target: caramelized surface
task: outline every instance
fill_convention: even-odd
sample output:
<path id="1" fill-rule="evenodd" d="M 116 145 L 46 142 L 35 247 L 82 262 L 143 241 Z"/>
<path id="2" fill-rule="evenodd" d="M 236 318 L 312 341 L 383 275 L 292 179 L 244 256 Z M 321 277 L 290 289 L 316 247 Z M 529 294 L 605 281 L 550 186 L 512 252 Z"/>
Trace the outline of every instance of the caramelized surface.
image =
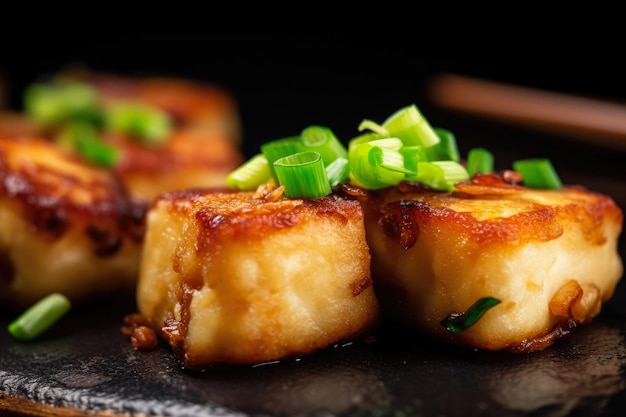
<path id="1" fill-rule="evenodd" d="M 416 186 L 404 185 L 379 191 L 372 191 L 358 197 L 364 206 L 366 232 L 372 255 L 372 274 L 384 311 L 395 320 L 444 340 L 471 348 L 494 350 L 530 351 L 544 348 L 569 331 L 572 326 L 589 321 L 600 311 L 601 304 L 610 298 L 624 270 L 617 250 L 617 240 L 622 228 L 623 214 L 611 198 L 577 187 L 567 187 L 560 191 L 534 190 L 503 183 L 496 176 L 488 175 L 460 185 L 454 193 L 435 192 Z M 466 331 L 456 334 L 449 332 L 438 323 L 452 313 L 462 313 L 481 297 L 494 297 L 502 301 Z"/>
<path id="2" fill-rule="evenodd" d="M 311 353 L 341 340 L 350 340 L 371 332 L 379 322 L 379 309 L 370 278 L 370 258 L 364 234 L 362 211 L 357 201 L 351 198 L 335 196 L 312 200 L 294 200 L 283 197 L 281 188 L 268 187 L 255 192 L 189 191 L 165 194 L 157 199 L 148 217 L 148 226 L 137 298 L 139 310 L 171 345 L 187 367 L 201 368 L 217 363 L 255 363 Z"/>
<path id="3" fill-rule="evenodd" d="M 143 219 L 146 207 L 131 200 L 122 185 L 106 171 L 94 169 L 71 156 L 63 153 L 46 140 L 30 139 L 0 138 L 0 256 L 1 260 L 0 287 L 0 301 L 15 307 L 26 307 L 53 290 L 63 292 L 75 302 L 87 296 L 129 287 L 135 282 L 139 264 L 140 245 L 143 237 Z"/>
<path id="4" fill-rule="evenodd" d="M 99 91 L 103 106 L 123 101 L 141 101 L 155 106 L 167 112 L 174 121 L 170 137 L 158 146 L 145 146 L 134 138 L 113 133 L 105 128 L 99 132 L 100 137 L 120 148 L 122 158 L 112 170 L 101 169 L 56 145 L 56 132 L 54 128 L 45 130 L 25 113 L 4 111 L 0 115 L 0 176 L 2 188 L 0 195 L 0 303 L 19 308 L 26 307 L 53 290 L 63 292 L 76 302 L 122 287 L 133 289 L 138 275 L 145 214 L 148 204 L 161 192 L 194 187 L 224 186 L 227 174 L 241 164 L 239 119 L 234 99 L 224 90 L 214 85 L 173 78 L 133 78 L 86 72 L 67 74 L 89 83 Z"/>
<path id="5" fill-rule="evenodd" d="M 209 83 L 171 77 L 124 77 L 112 74 L 81 71 L 68 71 L 64 76 L 82 80 L 97 89 L 104 108 L 122 102 L 144 102 L 164 111 L 172 118 L 173 128 L 169 137 L 164 142 L 147 146 L 135 138 L 114 133 L 106 128 L 100 132 L 100 137 L 121 150 L 122 159 L 114 168 L 115 173 L 135 197 L 150 201 L 162 192 L 186 188 L 224 186 L 226 176 L 244 161 L 240 148 L 241 138 L 241 124 L 235 99 L 225 89 Z M 43 129 L 25 113 L 5 111 L 0 114 L 0 135 L 19 137 L 40 137 L 54 140 L 57 129 Z"/>

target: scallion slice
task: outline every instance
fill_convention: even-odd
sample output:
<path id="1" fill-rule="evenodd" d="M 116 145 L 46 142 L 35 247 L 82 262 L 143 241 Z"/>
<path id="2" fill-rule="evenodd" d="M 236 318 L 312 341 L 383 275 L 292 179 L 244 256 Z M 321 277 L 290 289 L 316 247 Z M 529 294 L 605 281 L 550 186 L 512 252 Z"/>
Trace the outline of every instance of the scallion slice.
<path id="1" fill-rule="evenodd" d="M 344 157 L 339 157 L 329 164 L 326 168 L 327 177 L 330 185 L 333 187 L 347 180 L 349 176 L 350 168 L 348 159 Z"/>
<path id="2" fill-rule="evenodd" d="M 439 143 L 429 147 L 425 148 L 425 150 L 428 160 L 433 161 L 451 160 L 456 162 L 460 162 L 460 156 L 455 135 L 449 130 L 442 128 L 433 128 L 440 139 Z"/>
<path id="3" fill-rule="evenodd" d="M 260 146 L 260 150 L 267 160 L 273 177 L 278 180 L 275 170 L 274 162 L 282 158 L 304 151 L 304 146 L 301 141 L 299 136 L 292 136 L 270 141 L 265 143 Z"/>
<path id="4" fill-rule="evenodd" d="M 168 136 L 171 130 L 172 122 L 168 114 L 157 108 L 142 102 L 121 102 L 110 106 L 106 113 L 108 126 L 114 131 L 128 135 L 146 144 L 155 144 L 164 141 Z"/>
<path id="5" fill-rule="evenodd" d="M 467 329 L 477 322 L 487 311 L 501 302 L 501 301 L 493 297 L 484 297 L 475 302 L 467 311 L 460 313 L 452 313 L 439 323 L 447 329 L 447 330 L 453 333 L 459 333 Z"/>
<path id="6" fill-rule="evenodd" d="M 412 146 L 404 146 L 399 150 L 402 155 L 404 159 L 404 165 L 406 169 L 410 172 L 409 176 L 416 175 L 417 171 L 417 166 L 418 162 L 422 162 L 427 161 L 427 155 L 423 150 L 421 146 L 416 145 Z"/>
<path id="7" fill-rule="evenodd" d="M 285 186 L 285 196 L 292 198 L 317 198 L 325 196 L 331 193 L 332 191 L 321 155 L 316 152 L 309 151 L 296 153 L 279 159 L 274 162 L 274 168 L 280 185 Z"/>
<path id="8" fill-rule="evenodd" d="M 76 121 L 65 125 L 63 127 L 56 136 L 56 142 L 62 147 L 77 153 L 87 161 L 103 167 L 109 168 L 115 166 L 119 160 L 121 155 L 121 151 L 115 147 L 102 141 L 98 135 L 95 127 L 88 123 Z"/>
<path id="9" fill-rule="evenodd" d="M 37 83 L 29 85 L 26 89 L 24 95 L 24 104 L 25 112 L 32 117 L 35 122 L 44 128 L 52 128 L 73 120 L 80 120 L 88 122 L 96 126 L 101 126 L 103 122 L 103 111 L 100 105 L 97 93 L 93 87 L 80 82 L 64 82 L 54 81 L 47 83 Z"/>
<path id="10" fill-rule="evenodd" d="M 468 153 L 466 163 L 466 167 L 470 176 L 479 173 L 488 173 L 493 172 L 494 168 L 494 159 L 493 155 L 489 150 L 482 148 L 472 148 Z"/>
<path id="11" fill-rule="evenodd" d="M 8 331 L 14 338 L 24 341 L 32 341 L 46 331 L 71 309 L 71 303 L 65 295 L 58 293 L 52 293 L 40 300 L 25 311 L 8 325 Z"/>
<path id="12" fill-rule="evenodd" d="M 377 189 L 396 184 L 404 179 L 408 172 L 404 165 L 404 158 L 400 152 L 402 145 L 401 139 L 395 138 L 386 138 L 359 143 L 352 146 L 349 156 L 350 168 L 350 179 L 356 185 L 371 189 Z"/>
<path id="13" fill-rule="evenodd" d="M 434 189 L 444 191 L 453 191 L 455 183 L 469 179 L 469 175 L 466 169 L 460 163 L 453 161 L 429 161 L 425 162 L 418 162 L 417 174 L 406 179 L 425 184 Z"/>
<path id="14" fill-rule="evenodd" d="M 526 159 L 514 161 L 512 167 L 522 175 L 524 185 L 530 188 L 557 189 L 561 189 L 563 186 L 560 178 L 550 160 L 543 158 L 532 158 L 530 159 Z"/>
<path id="15" fill-rule="evenodd" d="M 358 127 L 358 131 L 370 130 L 371 131 L 380 135 L 384 137 L 388 137 L 390 136 L 388 130 L 383 127 L 379 124 L 373 121 L 368 119 L 364 119 L 359 125 Z"/>
<path id="16" fill-rule="evenodd" d="M 383 122 L 382 127 L 386 129 L 390 136 L 400 138 L 406 146 L 414 145 L 419 145 L 425 148 L 432 146 L 440 142 L 440 138 L 419 110 L 416 105 L 412 104 L 396 111 Z"/>
<path id="17" fill-rule="evenodd" d="M 305 148 L 304 151 L 314 151 L 320 153 L 320 154 L 325 165 L 328 165 L 336 159 L 340 157 L 345 158 L 347 157 L 347 151 L 343 144 L 339 140 L 331 129 L 325 126 L 311 125 L 304 129 L 300 134 L 300 138 Z"/>
<path id="18" fill-rule="evenodd" d="M 374 176 L 382 183 L 389 185 L 395 185 L 404 179 L 407 172 L 404 165 L 404 159 L 401 152 L 397 149 L 381 146 L 374 146 L 369 153 L 370 165 L 373 169 Z"/>
<path id="19" fill-rule="evenodd" d="M 226 180 L 228 185 L 233 188 L 242 191 L 248 191 L 255 190 L 258 186 L 271 180 L 272 176 L 267 158 L 262 154 L 256 154 L 236 169 L 228 174 Z"/>

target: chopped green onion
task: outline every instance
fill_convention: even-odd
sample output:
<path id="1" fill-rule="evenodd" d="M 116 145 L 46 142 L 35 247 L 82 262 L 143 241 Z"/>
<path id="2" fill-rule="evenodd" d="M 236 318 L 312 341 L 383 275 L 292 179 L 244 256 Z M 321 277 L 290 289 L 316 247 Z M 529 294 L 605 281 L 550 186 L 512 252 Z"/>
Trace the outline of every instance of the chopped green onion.
<path id="1" fill-rule="evenodd" d="M 418 162 L 417 174 L 406 179 L 425 184 L 436 190 L 449 191 L 453 190 L 455 183 L 469 179 L 469 175 L 466 169 L 460 163 L 453 161 L 430 161 L 426 162 Z"/>
<path id="2" fill-rule="evenodd" d="M 336 159 L 340 157 L 347 158 L 347 151 L 343 144 L 341 143 L 332 130 L 323 126 L 313 125 L 306 128 L 301 132 L 300 137 L 302 143 L 305 147 L 304 151 L 314 151 L 320 153 L 323 161 L 325 165 L 328 165 Z"/>
<path id="3" fill-rule="evenodd" d="M 389 131 L 377 123 L 373 121 L 368 119 L 364 119 L 359 125 L 358 127 L 358 131 L 360 131 L 369 130 L 382 136 L 387 137 L 389 136 Z"/>
<path id="4" fill-rule="evenodd" d="M 255 155 L 229 174 L 226 179 L 228 185 L 233 188 L 238 190 L 245 191 L 255 190 L 258 186 L 271 180 L 272 176 L 267 158 L 262 154 Z"/>
<path id="5" fill-rule="evenodd" d="M 351 139 L 348 145 L 348 157 L 353 152 L 355 148 L 364 143 L 370 142 L 374 140 L 384 139 L 390 136 L 384 136 L 377 133 L 371 132 L 363 134 Z"/>
<path id="6" fill-rule="evenodd" d="M 34 340 L 47 330 L 70 310 L 71 304 L 68 298 L 62 294 L 58 293 L 52 293 L 39 301 L 25 311 L 8 325 L 8 330 L 11 335 L 18 340 L 27 341 Z"/>
<path id="7" fill-rule="evenodd" d="M 449 130 L 441 128 L 434 128 L 435 131 L 440 139 L 440 142 L 432 146 L 425 148 L 425 150 L 428 160 L 433 161 L 451 160 L 456 162 L 460 162 L 460 156 L 455 135 Z"/>
<path id="8" fill-rule="evenodd" d="M 440 191 L 453 191 L 458 182 L 467 181 L 473 174 L 494 172 L 494 157 L 487 149 L 477 148 L 470 150 L 466 161 L 462 164 L 455 135 L 447 129 L 432 127 L 413 103 L 396 111 L 381 124 L 364 118 L 358 126 L 359 132 L 368 131 L 351 139 L 346 149 L 329 128 L 315 125 L 305 128 L 299 135 L 271 141 L 261 146 L 261 151 L 267 161 L 272 178 L 283 186 L 276 172 L 277 160 L 289 161 L 288 166 L 294 161 L 285 158 L 299 153 L 314 152 L 320 156 L 331 188 L 349 179 L 353 185 L 367 189 L 378 189 L 396 185 L 405 180 L 421 183 Z M 546 188 L 561 188 L 561 183 L 548 160 L 533 160 L 540 163 L 542 170 L 528 170 L 527 161 L 518 161 L 516 167 L 521 173 L 527 186 Z M 231 187 L 241 189 L 248 187 L 236 182 L 236 174 L 231 174 Z M 292 185 L 286 195 L 295 197 L 300 187 Z M 551 167 L 552 176 L 545 176 Z M 296 196 L 304 197 L 306 193 Z M 315 195 L 323 194 L 317 191 Z"/>
<path id="9" fill-rule="evenodd" d="M 274 163 L 276 161 L 287 156 L 304 151 L 304 146 L 301 141 L 299 136 L 292 136 L 284 138 L 278 139 L 262 144 L 260 148 L 261 152 L 267 159 L 273 178 L 278 180 L 275 170 Z"/>
<path id="10" fill-rule="evenodd" d="M 405 145 L 419 145 L 425 148 L 432 146 L 440 142 L 440 138 L 416 106 L 413 104 L 402 108 L 397 111 L 390 116 L 383 122 L 382 127 L 386 129 L 390 136 L 400 138 Z"/>
<path id="11" fill-rule="evenodd" d="M 279 184 L 285 187 L 285 196 L 292 198 L 317 198 L 325 196 L 331 193 L 332 191 L 321 155 L 316 152 L 309 151 L 296 153 L 279 159 L 274 162 L 274 166 Z"/>
<path id="12" fill-rule="evenodd" d="M 64 125 L 59 132 L 55 139 L 60 146 L 77 153 L 88 161 L 95 164 L 105 167 L 113 167 L 119 161 L 120 155 L 120 150 L 113 146 L 102 141 L 99 137 L 95 127 L 88 123 L 82 122 L 74 122 Z"/>
<path id="13" fill-rule="evenodd" d="M 500 303 L 500 300 L 492 297 L 484 297 L 475 302 L 468 310 L 462 313 L 452 313 L 439 323 L 447 329 L 447 330 L 453 333 L 459 333 L 467 329 L 477 322 L 489 309 Z"/>
<path id="14" fill-rule="evenodd" d="M 76 120 L 86 121 L 97 126 L 102 126 L 104 115 L 100 105 L 97 93 L 93 87 L 79 82 L 69 82 L 36 83 L 28 86 L 24 95 L 24 102 L 25 112 L 32 117 L 35 122 L 45 128 L 53 128 L 69 121 Z"/>
<path id="15" fill-rule="evenodd" d="M 326 167 L 326 171 L 328 180 L 332 188 L 333 187 L 344 182 L 348 179 L 350 170 L 349 161 L 346 157 L 340 157 L 336 159 Z"/>
<path id="16" fill-rule="evenodd" d="M 397 138 L 387 138 L 360 143 L 353 145 L 349 154 L 350 170 L 349 176 L 353 183 L 360 186 L 371 189 L 377 189 L 396 184 L 405 178 L 406 174 L 409 173 L 404 166 L 404 159 L 400 151 L 402 147 L 402 142 Z"/>
<path id="17" fill-rule="evenodd" d="M 117 103 L 111 106 L 106 113 L 108 126 L 114 131 L 129 135 L 145 143 L 153 144 L 162 142 L 167 138 L 171 130 L 171 120 L 168 114 L 159 109 L 142 102 L 126 102 L 122 103 Z"/>
<path id="18" fill-rule="evenodd" d="M 513 162 L 513 168 L 522 175 L 524 185 L 531 188 L 558 189 L 562 189 L 562 182 L 550 160 L 543 158 L 536 158 L 534 159 L 530 159 L 518 160 Z"/>
<path id="19" fill-rule="evenodd" d="M 493 172 L 494 168 L 494 158 L 492 153 L 486 149 L 482 148 L 472 148 L 468 153 L 466 164 L 466 167 L 470 176 L 472 176 L 477 173 L 488 173 Z"/>
<path id="20" fill-rule="evenodd" d="M 404 159 L 404 165 L 407 171 L 412 173 L 408 175 L 415 175 L 417 172 L 417 166 L 418 162 L 422 162 L 427 161 L 427 156 L 422 147 L 417 145 L 412 146 L 404 146 L 399 150 L 402 155 Z"/>
<path id="21" fill-rule="evenodd" d="M 369 153 L 370 164 L 373 168 L 373 172 L 376 178 L 381 182 L 388 185 L 394 185 L 403 180 L 407 172 L 404 165 L 404 159 L 400 151 L 390 147 L 380 146 L 374 146 Z"/>

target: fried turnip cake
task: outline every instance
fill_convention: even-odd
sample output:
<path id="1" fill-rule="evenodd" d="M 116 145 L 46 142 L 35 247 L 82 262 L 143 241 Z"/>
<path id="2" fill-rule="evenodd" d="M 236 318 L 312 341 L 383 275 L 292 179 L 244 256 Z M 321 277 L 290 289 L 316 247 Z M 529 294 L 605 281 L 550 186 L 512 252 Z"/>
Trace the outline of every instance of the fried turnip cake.
<path id="1" fill-rule="evenodd" d="M 623 264 L 616 247 L 623 223 L 623 213 L 611 198 L 577 186 L 568 186 L 560 190 L 531 189 L 506 183 L 496 174 L 483 174 L 458 184 L 453 192 L 432 191 L 420 185 L 404 183 L 380 190 L 357 193 L 364 208 L 366 234 L 372 257 L 372 275 L 384 316 L 441 340 L 469 348 L 528 352 L 545 348 L 580 324 L 590 322 L 600 311 L 603 303 L 611 297 L 623 272 Z M 454 323 L 469 319 L 472 315 L 478 321 L 454 327 Z"/>
<path id="2" fill-rule="evenodd" d="M 90 163 L 95 163 L 82 146 L 76 146 L 77 137 L 86 136 L 84 124 L 93 129 L 92 136 L 117 150 L 118 158 L 107 166 L 119 177 L 134 197 L 150 201 L 159 193 L 185 188 L 223 186 L 227 175 L 244 161 L 241 151 L 241 123 L 235 98 L 225 89 L 215 84 L 182 78 L 149 76 L 137 77 L 73 69 L 61 72 L 46 82 L 33 83 L 24 92 L 24 112 L 0 112 L 0 133 L 16 136 L 30 135 L 47 138 L 75 151 Z M 75 131 L 77 122 L 82 125 L 81 133 L 67 133 Z"/>
<path id="3" fill-rule="evenodd" d="M 103 132 L 108 141 L 122 150 L 122 159 L 114 169 L 134 195 L 149 201 L 162 192 L 187 188 L 224 186 L 226 176 L 244 161 L 240 150 L 241 138 L 241 127 L 236 101 L 228 91 L 216 85 L 194 80 L 171 77 L 124 77 L 108 74 L 93 74 L 87 80 L 96 88 L 106 108 L 125 102 L 145 103 L 165 112 L 171 118 L 172 128 L 167 138 L 157 146 L 147 146 L 126 135 L 109 131 Z"/>
<path id="4" fill-rule="evenodd" d="M 108 171 L 97 169 L 61 151 L 47 140 L 32 138 L 12 138 L 0 137 L 0 303 L 15 309 L 27 307 L 52 292 L 61 292 L 74 302 L 81 302 L 89 298 L 120 290 L 133 290 L 138 272 L 143 232 L 143 219 L 147 206 L 132 202 L 124 188 Z"/>
<path id="5" fill-rule="evenodd" d="M 356 199 L 343 195 L 332 195 L 317 199 L 289 199 L 283 195 L 284 188 L 267 184 L 254 192 L 191 190 L 163 194 L 156 199 L 147 216 L 146 235 L 137 296 L 138 311 L 167 342 L 187 368 L 200 369 L 215 364 L 252 364 L 308 354 L 341 341 L 353 341 L 370 333 L 379 324 L 380 312 L 370 276 L 370 256 L 366 241 L 361 207 Z"/>

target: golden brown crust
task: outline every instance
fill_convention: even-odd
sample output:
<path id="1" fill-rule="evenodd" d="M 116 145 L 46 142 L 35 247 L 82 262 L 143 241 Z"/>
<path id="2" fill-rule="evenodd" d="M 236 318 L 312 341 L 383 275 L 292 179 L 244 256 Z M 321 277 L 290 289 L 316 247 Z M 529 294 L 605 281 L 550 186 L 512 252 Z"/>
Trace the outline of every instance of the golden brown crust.
<path id="1" fill-rule="evenodd" d="M 569 186 L 561 190 L 534 190 L 507 183 L 493 173 L 458 185 L 455 192 L 445 193 L 410 184 L 357 195 L 364 206 L 368 241 L 372 254 L 372 274 L 384 311 L 393 319 L 445 341 L 470 348 L 524 352 L 545 348 L 580 324 L 587 322 L 599 313 L 601 305 L 611 297 L 624 269 L 616 248 L 623 221 L 623 213 L 611 198 L 577 186 Z M 502 301 L 470 328 L 456 335 L 438 324 L 451 313 L 462 313 L 481 297 L 495 297 Z"/>
<path id="2" fill-rule="evenodd" d="M 89 166 L 72 155 L 64 153 L 47 140 L 32 138 L 0 138 L 0 302 L 13 308 L 24 308 L 51 292 L 63 292 L 74 302 L 82 302 L 85 298 L 127 288 L 135 281 L 138 270 L 140 249 L 144 233 L 144 218 L 147 207 L 145 203 L 132 200 L 121 183 L 108 172 Z"/>
<path id="3" fill-rule="evenodd" d="M 622 224 L 623 213 L 610 197 L 587 190 L 579 186 L 572 186 L 556 191 L 535 191 L 502 182 L 494 183 L 491 175 L 483 175 L 480 180 L 458 184 L 454 193 L 444 193 L 406 184 L 382 191 L 379 197 L 377 192 L 370 192 L 370 200 L 384 199 L 385 203 L 380 208 L 380 223 L 390 238 L 402 236 L 403 246 L 408 250 L 419 236 L 419 227 L 426 224 L 433 227 L 444 226 L 455 234 L 471 236 L 471 242 L 481 247 L 518 245 L 522 242 L 547 241 L 558 238 L 573 219 L 582 230 L 584 238 L 594 244 L 604 244 L 606 237 L 599 225 L 606 221 Z"/>
<path id="4" fill-rule="evenodd" d="M 51 291 L 61 291 L 77 302 L 122 286 L 127 287 L 136 283 L 139 267 L 141 246 L 144 233 L 144 217 L 151 200 L 162 192 L 190 187 L 224 186 L 227 175 L 244 161 L 238 148 L 240 137 L 238 114 L 234 99 L 226 90 L 211 84 L 173 78 L 132 78 L 98 73 L 69 71 L 58 76 L 83 80 L 96 88 L 104 107 L 120 101 L 142 101 L 166 111 L 174 120 L 172 132 L 162 144 L 150 146 L 138 143 L 135 138 L 114 133 L 105 127 L 97 134 L 121 150 L 121 159 L 116 166 L 106 171 L 55 144 L 56 127 L 46 128 L 39 126 L 24 113 L 4 112 L 0 115 L 0 219 L 4 224 L 0 232 L 0 301 L 22 309 Z"/>
<path id="5" fill-rule="evenodd" d="M 311 353 L 342 340 L 354 340 L 374 330 L 380 321 L 380 313 L 370 276 L 370 257 L 366 243 L 361 207 L 354 198 L 336 195 L 310 200 L 289 199 L 282 195 L 282 187 L 267 186 L 253 192 L 190 190 L 163 194 L 156 199 L 149 215 L 145 255 L 138 290 L 138 309 L 168 342 L 187 368 L 202 368 L 218 363 L 255 363 Z"/>
<path id="6" fill-rule="evenodd" d="M 331 217 L 344 224 L 352 217 L 361 215 L 360 205 L 356 199 L 341 197 L 335 194 L 320 199 L 291 199 L 282 195 L 283 186 L 271 190 L 261 187 L 259 191 L 241 192 L 225 189 L 221 192 L 214 189 L 190 189 L 166 193 L 154 204 L 158 205 L 160 201 L 166 201 L 171 205 L 171 209 L 195 216 L 199 229 L 199 247 L 218 244 L 216 239 L 227 241 L 234 239 L 243 239 L 249 241 L 262 240 L 266 234 L 292 227 L 299 222 L 313 220 L 317 217 Z"/>
<path id="7" fill-rule="evenodd" d="M 106 171 L 86 165 L 73 155 L 60 152 L 54 145 L 47 141 L 34 138 L 24 138 L 20 139 L 0 137 L 0 197 L 19 201 L 34 228 L 43 233 L 62 233 L 64 228 L 70 227 L 65 222 L 72 220 L 88 225 L 85 230 L 93 230 L 92 237 L 96 240 L 97 230 L 106 227 L 112 233 L 119 235 L 128 235 L 139 242 L 143 237 L 143 218 L 146 208 L 145 204 L 132 201 L 129 197 L 124 186 Z"/>

